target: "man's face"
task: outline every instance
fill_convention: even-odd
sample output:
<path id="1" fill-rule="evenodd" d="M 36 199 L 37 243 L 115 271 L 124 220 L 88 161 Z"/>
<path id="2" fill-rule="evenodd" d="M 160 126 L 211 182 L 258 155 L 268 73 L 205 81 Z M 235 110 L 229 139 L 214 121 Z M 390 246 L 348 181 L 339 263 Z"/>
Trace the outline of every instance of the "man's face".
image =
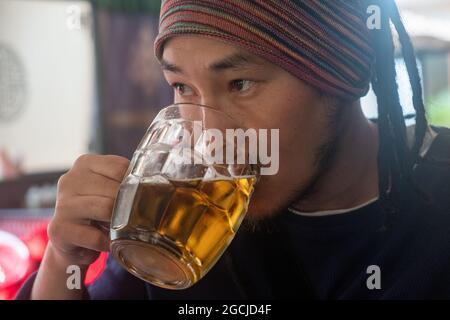
<path id="1" fill-rule="evenodd" d="M 165 43 L 162 64 L 165 78 L 170 85 L 174 87 L 174 103 L 188 102 L 203 104 L 222 110 L 238 121 L 244 128 L 267 129 L 279 129 L 280 138 L 279 161 L 279 170 L 276 175 L 262 176 L 256 187 L 249 209 L 248 216 L 257 219 L 273 214 L 301 196 L 311 184 L 316 176 L 318 168 L 318 154 L 329 139 L 329 131 L 330 113 L 329 106 L 317 91 L 283 69 L 242 49 L 218 40 L 200 36 L 182 35 L 169 40 Z"/>

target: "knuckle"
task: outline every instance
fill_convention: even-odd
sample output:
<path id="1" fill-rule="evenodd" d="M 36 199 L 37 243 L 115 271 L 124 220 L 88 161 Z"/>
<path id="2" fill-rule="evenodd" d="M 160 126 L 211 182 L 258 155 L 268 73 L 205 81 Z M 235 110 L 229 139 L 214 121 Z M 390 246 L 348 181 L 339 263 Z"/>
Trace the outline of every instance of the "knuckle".
<path id="1" fill-rule="evenodd" d="M 68 180 L 70 180 L 68 173 L 64 173 L 66 174 L 61 175 L 58 180 L 57 184 L 57 188 L 58 190 L 63 189 L 66 187 Z"/>
<path id="2" fill-rule="evenodd" d="M 59 239 L 61 234 L 61 229 L 62 229 L 57 220 L 55 218 L 51 220 L 47 227 L 47 234 L 49 239 L 54 241 L 55 239 Z"/>
<path id="3" fill-rule="evenodd" d="M 91 161 L 92 157 L 92 155 L 90 154 L 84 154 L 80 156 L 75 160 L 74 167 L 84 166 Z"/>
<path id="4" fill-rule="evenodd" d="M 55 208 L 55 215 L 57 215 L 64 214 L 68 209 L 68 202 L 67 200 L 59 199 L 56 201 Z"/>

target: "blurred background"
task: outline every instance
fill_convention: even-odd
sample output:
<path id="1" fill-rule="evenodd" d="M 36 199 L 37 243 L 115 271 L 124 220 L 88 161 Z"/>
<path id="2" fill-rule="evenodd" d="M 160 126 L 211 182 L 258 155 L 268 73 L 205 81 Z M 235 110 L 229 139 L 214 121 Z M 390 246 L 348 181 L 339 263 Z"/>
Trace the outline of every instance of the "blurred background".
<path id="1" fill-rule="evenodd" d="M 129 158 L 158 110 L 172 102 L 172 90 L 165 82 L 153 53 L 153 41 L 158 31 L 159 0 L 100 0 L 82 1 L 60 0 L 0 0 L 0 299 L 11 299 L 26 276 L 38 266 L 47 242 L 46 226 L 53 212 L 58 177 L 67 170 L 78 156 L 84 153 L 100 153 L 121 155 Z M 450 127 L 450 0 L 397 0 L 407 29 L 412 37 L 422 78 L 428 118 L 431 124 Z M 398 81 L 404 114 L 409 124 L 413 124 L 414 111 L 407 73 L 402 58 L 397 58 Z M 375 95 L 370 92 L 363 100 L 364 110 L 368 118 L 377 118 Z M 92 282 L 101 272 L 107 255 L 103 255 L 92 265 L 86 282 Z"/>

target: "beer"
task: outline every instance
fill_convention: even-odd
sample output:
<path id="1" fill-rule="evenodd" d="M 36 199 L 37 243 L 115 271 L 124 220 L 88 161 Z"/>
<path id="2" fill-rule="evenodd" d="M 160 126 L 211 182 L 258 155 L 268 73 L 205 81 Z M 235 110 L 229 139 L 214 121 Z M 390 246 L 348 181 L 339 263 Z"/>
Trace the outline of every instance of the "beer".
<path id="1" fill-rule="evenodd" d="M 112 249 L 113 253 L 128 270 L 142 279 L 165 287 L 182 289 L 190 286 L 204 276 L 220 257 L 231 241 L 245 216 L 256 178 L 251 175 L 237 178 L 220 178 L 213 180 L 194 179 L 190 180 L 168 180 L 159 175 L 148 178 L 131 178 L 121 188 L 118 198 L 129 199 L 128 203 L 116 208 L 123 211 L 115 213 L 111 233 L 113 242 Z"/>
<path id="2" fill-rule="evenodd" d="M 223 112 L 211 107 L 186 103 L 181 103 L 169 106 L 161 110 L 153 121 L 134 154 L 124 180 L 121 184 L 114 207 L 110 232 L 112 256 L 127 270 L 136 276 L 154 285 L 171 289 L 182 289 L 190 287 L 202 278 L 214 265 L 231 242 L 246 213 L 253 189 L 259 175 L 259 166 L 251 161 L 246 149 L 242 152 L 226 139 L 228 130 L 239 129 L 244 132 L 240 124 Z M 225 153 L 227 157 L 219 157 Z"/>

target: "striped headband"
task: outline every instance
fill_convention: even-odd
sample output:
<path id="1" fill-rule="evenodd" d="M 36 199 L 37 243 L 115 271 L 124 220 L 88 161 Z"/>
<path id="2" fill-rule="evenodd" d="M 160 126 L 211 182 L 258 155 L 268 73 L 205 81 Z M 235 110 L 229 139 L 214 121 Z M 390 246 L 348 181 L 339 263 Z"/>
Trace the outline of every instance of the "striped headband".
<path id="1" fill-rule="evenodd" d="M 178 34 L 195 34 L 215 38 L 240 47 L 281 67 L 307 83 L 326 92 L 342 98 L 354 100 L 365 95 L 368 91 L 374 54 L 369 42 L 369 34 L 365 21 L 365 14 L 360 1 L 356 0 L 222 0 L 163 0 L 160 13 L 159 30 L 154 46 L 156 58 L 162 59 L 164 41 Z"/>

